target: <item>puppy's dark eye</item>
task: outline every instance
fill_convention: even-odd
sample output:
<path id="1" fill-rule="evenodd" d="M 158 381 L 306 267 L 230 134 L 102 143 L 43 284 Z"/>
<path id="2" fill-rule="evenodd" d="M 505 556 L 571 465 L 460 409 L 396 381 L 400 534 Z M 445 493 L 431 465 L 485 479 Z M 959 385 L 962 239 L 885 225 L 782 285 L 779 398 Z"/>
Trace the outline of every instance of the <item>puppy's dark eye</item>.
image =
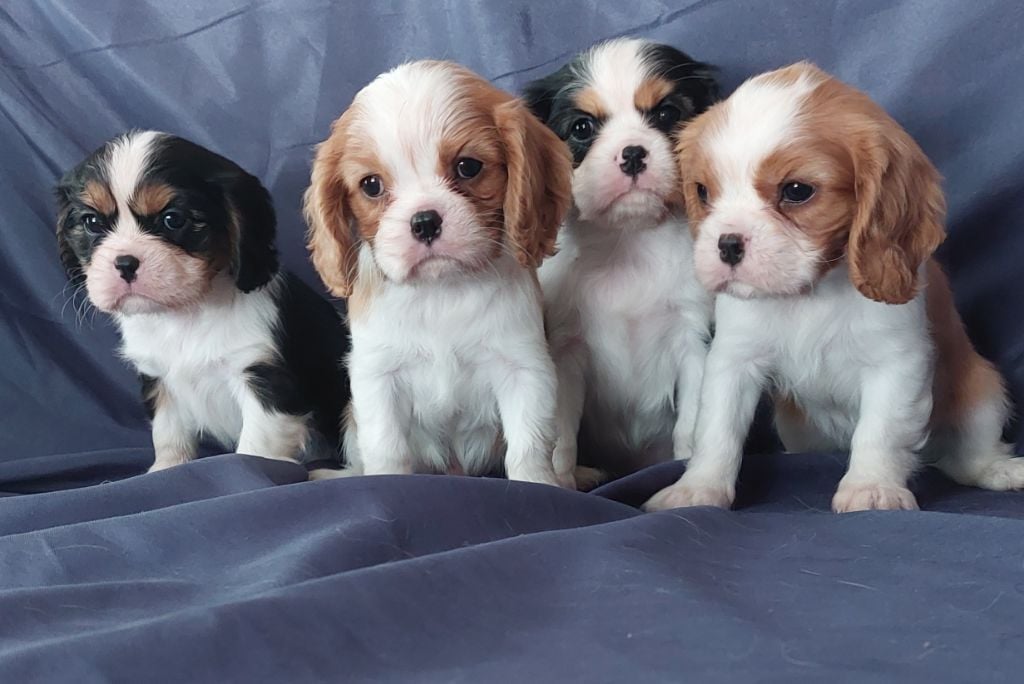
<path id="1" fill-rule="evenodd" d="M 663 103 L 656 108 L 653 112 L 653 124 L 660 130 L 666 132 L 670 132 L 681 117 L 682 113 L 680 109 L 674 105 L 667 103 Z"/>
<path id="2" fill-rule="evenodd" d="M 94 235 L 107 231 L 107 224 L 102 218 L 95 214 L 90 213 L 82 216 L 81 223 L 87 232 Z"/>
<path id="3" fill-rule="evenodd" d="M 571 129 L 571 137 L 576 140 L 582 142 L 588 141 L 593 137 L 595 128 L 593 119 L 589 117 L 582 117 L 575 120 Z"/>
<path id="4" fill-rule="evenodd" d="M 805 202 L 811 198 L 814 194 L 815 190 L 813 186 L 799 182 L 788 182 L 782 186 L 781 193 L 781 201 L 790 204 L 800 204 Z"/>
<path id="5" fill-rule="evenodd" d="M 370 198 L 376 198 L 382 195 L 384 188 L 383 183 L 379 176 L 373 175 L 363 178 L 360 182 L 360 186 L 363 193 Z"/>
<path id="6" fill-rule="evenodd" d="M 696 186 L 696 192 L 698 197 L 702 204 L 708 204 L 708 192 L 707 188 L 703 184 L 697 183 Z"/>
<path id="7" fill-rule="evenodd" d="M 458 160 L 456 164 L 456 174 L 461 179 L 471 179 L 475 177 L 481 172 L 483 165 L 481 161 L 471 158 L 465 157 Z"/>
<path id="8" fill-rule="evenodd" d="M 160 218 L 161 223 L 167 230 L 174 231 L 180 231 L 189 225 L 189 219 L 184 213 L 178 210 L 168 210 L 163 213 Z"/>

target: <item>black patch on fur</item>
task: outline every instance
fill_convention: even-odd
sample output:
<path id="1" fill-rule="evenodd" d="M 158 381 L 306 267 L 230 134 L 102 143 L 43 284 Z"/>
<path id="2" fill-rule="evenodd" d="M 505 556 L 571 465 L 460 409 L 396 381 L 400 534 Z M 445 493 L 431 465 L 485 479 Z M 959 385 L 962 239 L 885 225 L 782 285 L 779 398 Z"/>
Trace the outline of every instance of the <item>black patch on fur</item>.
<path id="1" fill-rule="evenodd" d="M 191 253 L 207 253 L 225 255 L 237 286 L 242 292 L 249 292 L 266 284 L 278 272 L 278 260 L 275 242 L 276 216 L 269 193 L 256 178 L 230 160 L 191 142 L 175 136 L 167 136 L 159 142 L 146 175 L 146 180 L 168 184 L 180 193 L 170 206 L 188 213 L 192 229 L 201 226 L 202 230 L 186 230 L 179 235 L 164 228 L 158 215 L 151 224 L 153 231 Z M 232 213 L 238 218 L 237 232 L 233 222 Z"/>
<path id="2" fill-rule="evenodd" d="M 552 74 L 527 84 L 523 91 L 523 96 L 532 112 L 568 144 L 576 167 L 582 162 L 593 143 L 600 134 L 601 120 L 576 108 L 575 93 L 586 86 L 586 63 L 591 53 L 586 51 Z M 713 66 L 694 60 L 688 55 L 670 46 L 657 44 L 649 44 L 641 47 L 641 55 L 654 65 L 653 71 L 675 84 L 675 89 L 661 102 L 675 106 L 682 114 L 674 129 L 661 132 L 674 140 L 684 123 L 706 110 L 719 98 L 719 88 L 714 78 L 715 70 Z M 576 121 L 585 115 L 594 120 L 595 134 L 587 141 L 576 140 L 571 134 Z M 649 117 L 652 112 L 642 112 Z"/>
<path id="3" fill-rule="evenodd" d="M 148 417 L 151 421 L 155 417 L 157 397 L 160 389 L 160 379 L 140 373 L 139 378 L 141 385 L 141 393 L 145 410 Z"/>
<path id="4" fill-rule="evenodd" d="M 332 305 L 293 274 L 285 272 L 281 278 L 277 301 L 279 318 L 274 330 L 274 344 L 279 358 L 272 362 L 251 365 L 246 371 L 249 384 L 265 408 L 293 415 L 312 414 L 313 426 L 333 444 L 340 444 L 342 414 L 351 399 L 348 375 L 343 365 L 350 349 L 349 333 L 342 317 Z"/>
<path id="5" fill-rule="evenodd" d="M 567 143 L 572 154 L 574 167 L 581 163 L 599 132 L 602 121 L 590 113 L 582 111 L 576 107 L 575 93 L 585 85 L 582 76 L 586 53 L 582 53 L 554 73 L 525 85 L 523 92 L 523 98 L 533 113 Z M 590 118 L 594 126 L 594 134 L 588 141 L 581 141 L 572 137 L 573 126 L 579 119 L 585 117 Z"/>

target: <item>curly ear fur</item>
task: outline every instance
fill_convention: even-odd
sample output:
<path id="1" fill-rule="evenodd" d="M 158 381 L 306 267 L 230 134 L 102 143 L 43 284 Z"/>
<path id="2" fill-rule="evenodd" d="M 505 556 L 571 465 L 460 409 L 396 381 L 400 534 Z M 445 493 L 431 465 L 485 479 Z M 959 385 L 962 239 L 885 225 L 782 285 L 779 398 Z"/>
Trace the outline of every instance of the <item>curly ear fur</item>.
<path id="1" fill-rule="evenodd" d="M 518 262 L 526 267 L 537 268 L 545 257 L 554 254 L 558 229 L 571 204 L 572 164 L 567 146 L 531 113 L 522 101 L 512 100 L 499 104 L 495 110 L 495 123 L 505 147 L 508 178 L 504 204 L 506 238 Z"/>
<path id="2" fill-rule="evenodd" d="M 72 227 L 71 222 L 71 203 L 67 189 L 63 183 L 57 187 L 55 192 L 58 204 L 58 212 L 56 226 L 56 238 L 59 257 L 66 275 L 71 284 L 75 286 L 81 283 L 85 276 L 80 260 L 70 244 L 67 236 Z"/>
<path id="3" fill-rule="evenodd" d="M 883 114 L 884 119 L 875 119 L 872 133 L 852 151 L 855 170 L 855 191 L 857 206 L 851 228 L 847 251 L 851 281 L 863 295 L 873 300 L 893 304 L 906 303 L 915 297 L 919 287 L 918 271 L 944 239 L 945 202 L 938 173 L 916 142 L 896 123 Z"/>
<path id="4" fill-rule="evenodd" d="M 303 211 L 308 226 L 307 243 L 315 269 L 330 292 L 337 297 L 347 297 L 351 295 L 355 278 L 359 246 L 351 226 L 345 190 L 340 174 L 340 165 L 346 143 L 346 118 L 344 115 L 333 124 L 330 136 L 318 146 L 311 174 L 311 186 L 305 191 Z"/>

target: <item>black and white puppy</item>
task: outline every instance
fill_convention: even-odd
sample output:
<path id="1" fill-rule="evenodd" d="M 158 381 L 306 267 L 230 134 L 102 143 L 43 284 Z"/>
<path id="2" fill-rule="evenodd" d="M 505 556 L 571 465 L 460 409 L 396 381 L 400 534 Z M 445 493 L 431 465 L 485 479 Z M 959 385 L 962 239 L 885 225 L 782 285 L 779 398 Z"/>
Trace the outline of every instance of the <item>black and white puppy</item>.
<path id="1" fill-rule="evenodd" d="M 524 95 L 534 112 L 568 144 L 574 160 L 573 208 L 560 236 L 559 253 L 544 264 L 539 273 L 545 299 L 546 322 L 559 377 L 558 440 L 554 457 L 557 473 L 571 472 L 579 450 L 588 464 L 618 476 L 655 462 L 690 456 L 711 317 L 711 300 L 693 274 L 692 239 L 686 226 L 674 149 L 677 135 L 684 123 L 709 107 L 719 96 L 712 68 L 671 47 L 635 39 L 619 39 L 594 46 L 551 75 L 527 85 Z"/>
<path id="2" fill-rule="evenodd" d="M 205 435 L 238 452 L 277 459 L 338 460 L 341 416 L 349 400 L 348 380 L 341 364 L 349 346 L 345 324 L 332 305 L 292 275 L 279 270 L 275 242 L 276 219 L 270 196 L 259 180 L 229 160 L 179 137 L 152 131 L 133 131 L 107 142 L 62 178 L 57 189 L 59 208 L 57 231 L 60 257 L 72 283 L 84 286 L 92 305 L 112 315 L 123 337 L 122 354 L 140 374 L 144 401 L 151 417 L 156 471 L 195 459 L 199 437 Z"/>

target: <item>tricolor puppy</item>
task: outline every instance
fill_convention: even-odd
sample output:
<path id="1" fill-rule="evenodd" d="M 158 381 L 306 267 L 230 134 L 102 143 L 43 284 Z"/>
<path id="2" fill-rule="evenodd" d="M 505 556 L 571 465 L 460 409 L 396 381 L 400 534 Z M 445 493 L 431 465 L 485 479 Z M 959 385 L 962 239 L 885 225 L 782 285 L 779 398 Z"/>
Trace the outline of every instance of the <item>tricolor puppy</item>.
<path id="1" fill-rule="evenodd" d="M 916 502 L 906 483 L 923 457 L 959 483 L 1004 491 L 1024 487 L 1024 460 L 1012 458 L 1000 435 L 1007 416 L 1007 399 L 999 372 L 974 350 L 955 309 L 947 280 L 931 255 L 944 238 L 944 200 L 937 171 L 909 135 L 868 97 L 805 62 L 752 79 L 685 129 L 678 148 L 688 211 L 696 238 L 695 263 L 701 281 L 716 294 L 716 334 L 707 362 L 695 453 L 682 479 L 647 502 L 650 509 L 705 504 L 726 507 L 732 503 L 743 442 L 763 385 L 774 390 L 777 428 L 788 450 L 851 449 L 849 468 L 833 498 L 833 510 L 915 509 Z"/>
<path id="2" fill-rule="evenodd" d="M 716 100 L 718 90 L 709 67 L 670 47 L 637 40 L 616 40 L 594 46 L 551 75 L 527 86 L 525 93 L 533 111 L 567 143 L 574 157 L 573 207 L 560 237 L 559 252 L 540 269 L 552 352 L 560 376 L 559 433 L 555 459 L 559 474 L 572 472 L 578 449 L 585 462 L 617 476 L 661 460 L 689 458 L 709 331 L 711 299 L 695 278 L 692 265 L 692 239 L 685 224 L 674 146 L 681 126 Z"/>
<path id="3" fill-rule="evenodd" d="M 534 268 L 553 250 L 558 226 L 569 204 L 571 168 L 566 147 L 531 115 L 523 103 L 460 66 L 448 62 L 424 61 L 399 66 L 366 86 L 333 126 L 330 137 L 318 147 L 305 205 L 313 263 L 332 293 L 347 299 L 354 348 L 348 361 L 354 399 L 344 449 L 355 469 L 370 475 L 427 472 L 483 474 L 504 468 L 509 478 L 555 484 L 552 462 L 556 377 L 545 339 L 540 292 Z"/>
<path id="4" fill-rule="evenodd" d="M 340 419 L 348 400 L 348 382 L 340 365 L 348 346 L 345 324 L 331 305 L 295 277 L 279 270 L 275 243 L 275 215 L 269 195 L 257 179 L 232 162 L 193 143 L 166 133 L 131 132 L 109 141 L 63 177 L 57 189 L 59 208 L 57 235 L 62 262 L 72 283 L 83 285 L 93 306 L 112 315 L 123 337 L 122 354 L 139 372 L 152 425 L 155 460 L 151 472 L 195 459 L 199 435 L 206 435 L 241 453 L 281 459 L 338 460 Z"/>

